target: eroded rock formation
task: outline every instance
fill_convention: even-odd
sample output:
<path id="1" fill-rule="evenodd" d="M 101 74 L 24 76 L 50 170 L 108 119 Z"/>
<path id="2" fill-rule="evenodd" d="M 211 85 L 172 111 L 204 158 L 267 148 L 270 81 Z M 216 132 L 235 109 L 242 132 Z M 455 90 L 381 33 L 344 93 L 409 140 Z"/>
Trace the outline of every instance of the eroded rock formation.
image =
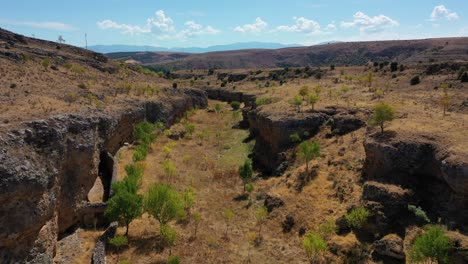
<path id="1" fill-rule="evenodd" d="M 0 134 L 0 262 L 5 263 L 20 262 L 51 263 L 54 255 L 58 235 L 81 222 L 80 211 L 81 206 L 87 202 L 87 195 L 99 174 L 106 174 L 98 170 L 109 166 L 99 166 L 103 152 L 113 154 L 125 143 L 131 141 L 134 125 L 145 119 L 151 122 L 160 121 L 169 124 L 193 107 L 205 108 L 207 104 L 206 93 L 196 90 L 168 90 L 164 92 L 171 95 L 156 101 L 136 102 L 130 103 L 127 111 L 116 113 L 95 113 L 88 116 L 70 115 L 62 115 L 43 120 L 38 120 L 25 123 L 13 130 Z"/>

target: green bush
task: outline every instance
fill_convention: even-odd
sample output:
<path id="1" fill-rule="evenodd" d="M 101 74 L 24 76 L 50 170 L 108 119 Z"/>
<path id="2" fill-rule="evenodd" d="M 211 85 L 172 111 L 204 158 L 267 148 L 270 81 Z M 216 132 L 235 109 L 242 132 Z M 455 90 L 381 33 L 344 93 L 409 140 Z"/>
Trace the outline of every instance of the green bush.
<path id="1" fill-rule="evenodd" d="M 119 249 L 127 245 L 128 245 L 128 240 L 126 236 L 116 236 L 114 237 L 109 239 L 109 244 L 110 244 L 118 249 Z"/>
<path id="2" fill-rule="evenodd" d="M 178 264 L 180 263 L 180 259 L 179 256 L 170 256 L 167 261 L 167 264 Z"/>
<path id="3" fill-rule="evenodd" d="M 384 126 L 385 122 L 392 121 L 394 118 L 395 114 L 395 110 L 393 106 L 389 104 L 384 102 L 380 102 L 375 105 L 373 110 L 375 111 L 371 117 L 369 124 L 372 126 L 379 126 L 381 129 L 382 134 L 384 130 Z"/>
<path id="4" fill-rule="evenodd" d="M 258 98 L 257 100 L 256 98 L 255 104 L 257 107 L 263 105 L 269 104 L 273 102 L 272 101 L 271 98 Z"/>
<path id="5" fill-rule="evenodd" d="M 155 140 L 156 136 L 154 132 L 157 126 L 153 124 L 146 121 L 143 121 L 136 125 L 134 129 L 134 135 L 135 139 L 143 143 L 148 144 L 152 143 Z"/>
<path id="6" fill-rule="evenodd" d="M 232 101 L 230 104 L 233 110 L 238 110 L 240 107 L 241 103 L 237 101 Z"/>
<path id="7" fill-rule="evenodd" d="M 351 210 L 350 212 L 345 215 L 345 219 L 350 226 L 354 228 L 359 228 L 366 222 L 368 217 L 369 217 L 369 212 L 367 209 L 360 207 L 361 208 L 356 208 Z"/>
<path id="8" fill-rule="evenodd" d="M 322 237 L 326 239 L 327 239 L 333 235 L 336 234 L 337 230 L 336 220 L 335 222 L 333 219 L 330 219 L 320 224 L 317 228 L 317 233 Z"/>
<path id="9" fill-rule="evenodd" d="M 290 135 L 290 139 L 292 143 L 297 143 L 301 142 L 302 139 L 301 138 L 299 134 L 298 133 L 294 133 Z"/>
<path id="10" fill-rule="evenodd" d="M 411 262 L 420 262 L 429 260 L 434 261 L 441 264 L 450 262 L 449 254 L 453 247 L 452 243 L 449 238 L 445 235 L 442 226 L 433 225 L 432 226 L 428 226 L 427 230 L 421 235 L 415 239 L 409 250 L 409 254 Z"/>
<path id="11" fill-rule="evenodd" d="M 149 152 L 150 146 L 146 144 L 143 144 L 136 146 L 133 155 L 133 160 L 134 162 L 143 161 L 146 157 Z"/>
<path id="12" fill-rule="evenodd" d="M 313 232 L 310 232 L 304 237 L 303 242 L 303 246 L 307 256 L 309 260 L 313 260 L 320 256 L 322 254 L 327 250 L 327 245 L 323 238 L 319 235 L 318 234 Z"/>

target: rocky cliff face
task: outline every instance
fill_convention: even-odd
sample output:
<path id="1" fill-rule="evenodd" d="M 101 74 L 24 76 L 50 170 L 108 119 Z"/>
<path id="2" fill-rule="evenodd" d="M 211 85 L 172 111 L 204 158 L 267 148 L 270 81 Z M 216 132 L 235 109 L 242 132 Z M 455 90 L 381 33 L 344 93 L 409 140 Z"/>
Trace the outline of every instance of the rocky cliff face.
<path id="1" fill-rule="evenodd" d="M 342 135 L 358 129 L 365 125 L 364 121 L 367 117 L 365 112 L 351 111 L 344 109 L 331 107 L 323 110 L 302 113 L 286 114 L 281 113 L 273 114 L 258 109 L 250 111 L 247 113 L 250 130 L 256 141 L 254 148 L 254 159 L 257 165 L 264 170 L 267 174 L 275 171 L 280 164 L 285 161 L 285 157 L 282 153 L 293 145 L 290 138 L 292 134 L 296 133 L 304 139 L 314 136 L 320 129 L 324 125 L 330 125 L 333 134 Z"/>
<path id="2" fill-rule="evenodd" d="M 387 184 L 398 185 L 412 190 L 418 203 L 429 215 L 434 221 L 440 216 L 450 228 L 457 228 L 464 232 L 468 230 L 467 222 L 468 216 L 468 164 L 454 153 L 447 151 L 443 140 L 434 136 L 426 135 L 415 135 L 401 133 L 393 135 L 388 134 L 371 136 L 366 139 L 364 144 L 366 155 L 366 161 L 364 167 L 364 179 L 378 181 Z"/>
<path id="3" fill-rule="evenodd" d="M 150 122 L 160 121 L 166 123 L 171 123 L 186 111 L 194 107 L 205 108 L 208 102 L 205 93 L 197 90 L 166 90 L 169 96 L 158 101 L 135 102 L 130 105 L 128 111 L 110 114 L 99 113 L 88 116 L 66 115 L 55 116 L 45 120 L 38 120 L 25 123 L 13 130 L 0 134 L 0 262 L 5 263 L 18 262 L 51 263 L 55 252 L 57 236 L 80 222 L 80 205 L 86 202 L 88 193 L 98 176 L 110 174 L 99 170 L 107 166 L 99 166 L 103 152 L 113 154 L 126 142 L 131 141 L 134 125 L 146 118 Z"/>

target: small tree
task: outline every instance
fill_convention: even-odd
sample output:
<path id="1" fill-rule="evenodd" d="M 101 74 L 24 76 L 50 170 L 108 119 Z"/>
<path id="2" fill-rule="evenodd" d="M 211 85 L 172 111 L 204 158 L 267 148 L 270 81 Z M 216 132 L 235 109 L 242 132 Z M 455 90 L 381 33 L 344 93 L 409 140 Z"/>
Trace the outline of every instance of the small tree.
<path id="1" fill-rule="evenodd" d="M 251 193 L 254 191 L 254 185 L 251 183 L 249 183 L 245 185 L 244 187 L 245 191 L 247 191 L 248 194 L 249 192 L 249 200 L 250 198 Z"/>
<path id="2" fill-rule="evenodd" d="M 255 216 L 257 223 L 258 227 L 259 226 L 258 235 L 260 238 L 261 234 L 261 230 L 263 225 L 266 221 L 268 216 L 268 211 L 266 207 L 264 206 L 260 207 L 255 210 Z"/>
<path id="3" fill-rule="evenodd" d="M 398 70 L 398 63 L 396 62 L 392 62 L 390 65 L 391 72 L 394 72 Z"/>
<path id="4" fill-rule="evenodd" d="M 374 112 L 370 120 L 370 125 L 375 126 L 380 126 L 381 130 L 382 134 L 384 130 L 384 126 L 385 122 L 391 121 L 393 120 L 395 115 L 395 111 L 393 107 L 391 105 L 384 102 L 380 102 L 374 106 Z"/>
<path id="5" fill-rule="evenodd" d="M 464 83 L 468 82 L 468 72 L 465 71 L 461 76 L 460 79 L 461 82 Z"/>
<path id="6" fill-rule="evenodd" d="M 319 260 L 327 249 L 327 245 L 323 238 L 319 235 L 313 232 L 309 232 L 304 238 L 303 241 L 303 246 L 307 256 L 311 262 Z"/>
<path id="7" fill-rule="evenodd" d="M 303 158 L 305 159 L 306 165 L 306 172 L 308 175 L 309 171 L 309 167 L 308 164 L 311 159 L 315 158 L 320 156 L 320 145 L 318 142 L 304 141 L 299 146 L 299 155 Z"/>
<path id="8" fill-rule="evenodd" d="M 141 195 L 136 194 L 140 187 L 140 180 L 137 176 L 133 176 L 127 175 L 123 181 L 114 183 L 111 188 L 114 190 L 114 195 L 108 200 L 108 204 L 107 208 L 105 212 L 105 216 L 112 221 L 117 221 L 122 224 L 126 225 L 126 231 L 125 236 L 128 236 L 129 228 L 130 223 L 135 219 L 141 216 L 142 212 L 142 203 L 143 199 Z"/>
<path id="9" fill-rule="evenodd" d="M 238 171 L 239 173 L 239 175 L 243 183 L 244 189 L 245 192 L 245 184 L 249 182 L 252 178 L 253 172 L 252 164 L 249 158 L 244 161 L 244 164 L 240 166 Z"/>
<path id="10" fill-rule="evenodd" d="M 223 211 L 223 217 L 226 223 L 226 227 L 224 237 L 227 238 L 228 236 L 228 231 L 231 223 L 235 216 L 233 211 L 232 210 L 228 208 Z"/>
<path id="11" fill-rule="evenodd" d="M 322 87 L 319 85 L 317 85 L 314 90 L 315 90 L 315 92 L 317 95 L 318 97 L 322 91 Z"/>
<path id="12" fill-rule="evenodd" d="M 299 91 L 299 95 L 301 96 L 303 101 L 305 100 L 305 98 L 309 93 L 309 87 L 307 86 L 302 86 Z"/>
<path id="13" fill-rule="evenodd" d="M 177 82 L 175 82 L 172 84 L 172 88 L 176 89 L 178 86 Z"/>
<path id="14" fill-rule="evenodd" d="M 445 235 L 442 226 L 432 225 L 427 228 L 425 233 L 416 238 L 410 248 L 409 253 L 410 260 L 414 262 L 421 262 L 426 261 L 435 262 L 443 264 L 446 263 L 450 263 L 450 252 L 453 248 L 453 245 L 449 238 Z"/>
<path id="15" fill-rule="evenodd" d="M 294 98 L 289 101 L 289 102 L 292 106 L 296 107 L 297 112 L 300 112 L 300 108 L 302 104 L 302 101 L 300 96 L 298 95 L 297 94 Z"/>
<path id="16" fill-rule="evenodd" d="M 221 111 L 221 105 L 220 104 L 216 104 L 214 108 L 216 113 L 220 113 Z"/>
<path id="17" fill-rule="evenodd" d="M 153 184 L 149 189 L 145 197 L 144 203 L 146 212 L 153 217 L 159 222 L 161 226 L 165 225 L 171 221 L 183 218 L 185 214 L 184 209 L 184 204 L 178 192 L 173 189 L 168 185 L 160 184 Z"/>
<path id="18" fill-rule="evenodd" d="M 312 108 L 313 111 L 314 109 L 314 105 L 318 102 L 319 98 L 320 97 L 316 94 L 310 94 L 308 100 L 309 104 L 311 104 Z"/>

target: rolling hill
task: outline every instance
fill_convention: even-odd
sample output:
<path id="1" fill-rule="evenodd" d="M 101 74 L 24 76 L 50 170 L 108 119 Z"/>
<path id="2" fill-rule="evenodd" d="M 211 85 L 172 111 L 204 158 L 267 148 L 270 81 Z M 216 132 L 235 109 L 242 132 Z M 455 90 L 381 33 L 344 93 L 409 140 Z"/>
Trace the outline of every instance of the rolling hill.
<path id="1" fill-rule="evenodd" d="M 136 52 L 114 53 L 107 54 L 110 58 L 129 60 L 148 66 L 155 66 L 173 69 L 198 69 L 215 68 L 222 69 L 255 68 L 293 67 L 314 66 L 327 66 L 331 64 L 340 65 L 362 65 L 370 61 L 398 61 L 404 63 L 462 61 L 468 61 L 468 37 L 461 38 L 446 38 L 410 40 L 356 42 L 343 42 L 304 47 L 299 47 L 276 49 L 255 49 L 212 52 L 197 54 L 174 52 Z"/>

